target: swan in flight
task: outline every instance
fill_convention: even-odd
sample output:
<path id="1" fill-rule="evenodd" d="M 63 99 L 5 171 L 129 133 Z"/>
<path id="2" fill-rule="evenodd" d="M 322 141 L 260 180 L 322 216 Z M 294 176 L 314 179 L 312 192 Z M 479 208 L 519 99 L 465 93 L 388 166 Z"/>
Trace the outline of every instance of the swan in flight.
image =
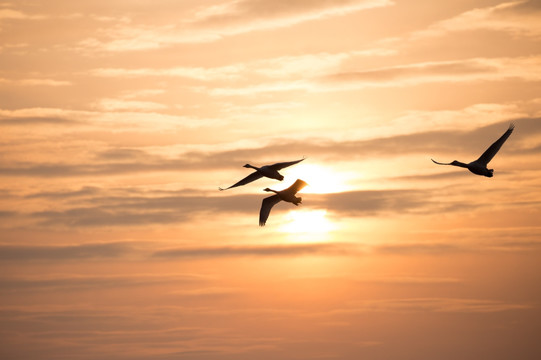
<path id="1" fill-rule="evenodd" d="M 219 188 L 220 192 L 221 191 L 240 186 L 247 184 L 263 177 L 267 177 L 272 179 L 276 179 L 281 181 L 285 178 L 277 171 L 287 167 L 297 164 L 305 159 L 305 158 L 299 160 L 288 162 L 284 162 L 278 163 L 271 165 L 266 165 L 259 168 L 246 163 L 243 167 L 247 168 L 251 168 L 256 171 L 249 175 L 228 188 Z"/>
<path id="2" fill-rule="evenodd" d="M 296 193 L 308 185 L 304 180 L 297 179 L 293 185 L 286 189 L 279 191 L 274 190 L 267 188 L 263 190 L 269 192 L 273 192 L 276 194 L 263 199 L 260 211 L 259 222 L 259 226 L 264 226 L 269 216 L 272 207 L 281 201 L 291 202 L 296 206 L 302 202 L 302 198 L 294 196 Z"/>
<path id="3" fill-rule="evenodd" d="M 507 131 L 496 141 L 476 160 L 467 164 L 455 160 L 450 163 L 441 163 L 431 159 L 435 163 L 441 165 L 452 165 L 467 168 L 471 172 L 477 175 L 480 175 L 488 177 L 493 177 L 493 169 L 488 169 L 487 166 L 488 164 L 500 149 L 501 147 L 511 134 L 515 126 L 511 123 Z"/>

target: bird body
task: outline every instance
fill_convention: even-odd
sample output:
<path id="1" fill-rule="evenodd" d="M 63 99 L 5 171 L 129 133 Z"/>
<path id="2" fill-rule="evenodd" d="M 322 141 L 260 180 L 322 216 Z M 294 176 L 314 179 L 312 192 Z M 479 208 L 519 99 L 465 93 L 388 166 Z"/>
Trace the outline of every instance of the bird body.
<path id="1" fill-rule="evenodd" d="M 309 184 L 303 181 L 303 180 L 297 179 L 294 184 L 286 189 L 279 191 L 274 190 L 267 188 L 263 190 L 269 192 L 273 192 L 276 194 L 263 199 L 260 211 L 259 226 L 265 226 L 267 220 L 270 214 L 272 207 L 281 201 L 289 202 L 297 206 L 302 202 L 302 197 L 295 197 L 296 193 Z"/>
<path id="2" fill-rule="evenodd" d="M 281 181 L 285 178 L 278 171 L 277 167 L 272 165 L 266 165 L 259 168 L 251 165 L 249 164 L 245 164 L 244 167 L 254 169 L 257 173 L 263 177 L 265 177 Z"/>
<path id="3" fill-rule="evenodd" d="M 281 181 L 284 179 L 284 176 L 280 174 L 278 170 L 280 170 L 284 168 L 298 163 L 304 160 L 304 158 L 299 160 L 288 162 L 283 162 L 270 165 L 266 165 L 261 167 L 257 167 L 249 164 L 246 164 L 242 167 L 254 169 L 255 171 L 233 185 L 227 188 L 219 188 L 221 191 L 240 186 L 247 184 L 263 177 L 274 179 Z"/>
<path id="4" fill-rule="evenodd" d="M 515 126 L 511 123 L 507 131 L 486 150 L 478 159 L 467 164 L 459 161 L 455 160 L 450 163 L 444 163 L 438 162 L 432 159 L 431 160 L 435 163 L 439 165 L 451 165 L 466 168 L 474 174 L 489 177 L 493 177 L 494 169 L 488 169 L 487 166 L 488 164 L 500 149 L 503 144 L 511 134 L 513 131 Z"/>

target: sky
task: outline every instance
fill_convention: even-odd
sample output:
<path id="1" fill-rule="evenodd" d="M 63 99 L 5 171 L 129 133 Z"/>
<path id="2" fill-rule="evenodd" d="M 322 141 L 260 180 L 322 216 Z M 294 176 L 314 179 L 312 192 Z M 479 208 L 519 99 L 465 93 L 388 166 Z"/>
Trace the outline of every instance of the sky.
<path id="1" fill-rule="evenodd" d="M 425 0 L 82 0 L 0 1 L 0 357 L 4 359 L 137 360 L 412 359 L 541 359 L 541 222 L 541 5 L 540 1 L 468 0 L 441 1 Z M 495 177 L 477 176 L 459 167 L 435 165 L 431 160 L 472 162 L 513 123 L 515 130 L 489 165 Z M 300 207 L 282 201 L 274 207 L 264 228 L 257 225 L 265 187 L 281 191 L 298 179 L 306 181 Z M 304 159 L 301 163 L 282 170 L 285 180 L 261 179 L 241 187 L 219 192 L 251 173 L 243 164 L 261 165 Z"/>

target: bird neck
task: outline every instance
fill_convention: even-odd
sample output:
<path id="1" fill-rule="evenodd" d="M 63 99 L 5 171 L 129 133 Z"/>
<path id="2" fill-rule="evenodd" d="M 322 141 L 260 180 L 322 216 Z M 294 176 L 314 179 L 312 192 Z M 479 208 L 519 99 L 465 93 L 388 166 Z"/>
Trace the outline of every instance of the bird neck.
<path id="1" fill-rule="evenodd" d="M 455 161 L 452 162 L 451 165 L 457 166 L 459 167 L 468 168 L 468 164 L 463 163 L 455 160 Z"/>
<path id="2" fill-rule="evenodd" d="M 278 191 L 270 189 L 271 188 L 265 188 L 264 191 L 269 192 L 273 192 L 277 194 L 278 192 Z"/>

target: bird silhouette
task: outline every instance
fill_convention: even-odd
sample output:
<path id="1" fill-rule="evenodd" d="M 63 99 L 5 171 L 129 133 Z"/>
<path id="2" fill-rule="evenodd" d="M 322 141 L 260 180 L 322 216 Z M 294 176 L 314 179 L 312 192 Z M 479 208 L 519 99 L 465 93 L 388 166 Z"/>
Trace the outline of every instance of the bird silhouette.
<path id="1" fill-rule="evenodd" d="M 496 141 L 476 160 L 467 164 L 460 162 L 456 160 L 450 163 L 441 163 L 431 159 L 435 163 L 439 165 L 452 165 L 461 167 L 466 168 L 471 172 L 477 175 L 480 175 L 488 177 L 493 177 L 494 169 L 488 169 L 487 166 L 488 164 L 500 149 L 504 142 L 506 141 L 513 131 L 515 126 L 511 123 L 507 131 Z"/>
<path id="2" fill-rule="evenodd" d="M 223 188 L 219 187 L 220 192 L 221 191 L 240 186 L 247 184 L 263 177 L 265 177 L 281 181 L 285 178 L 277 171 L 287 167 L 297 164 L 305 159 L 305 158 L 299 160 L 288 162 L 284 162 L 278 163 L 271 165 L 266 165 L 259 168 L 246 163 L 243 167 L 250 168 L 254 169 L 255 171 L 233 185 L 227 188 Z"/>
<path id="3" fill-rule="evenodd" d="M 274 190 L 267 188 L 263 190 L 269 192 L 273 192 L 276 194 L 269 197 L 263 199 L 260 211 L 259 220 L 259 225 L 264 227 L 271 211 L 272 207 L 281 201 L 291 202 L 296 206 L 302 202 L 302 198 L 294 196 L 296 193 L 308 185 L 304 180 L 297 179 L 294 184 L 286 189 L 279 191 Z"/>

